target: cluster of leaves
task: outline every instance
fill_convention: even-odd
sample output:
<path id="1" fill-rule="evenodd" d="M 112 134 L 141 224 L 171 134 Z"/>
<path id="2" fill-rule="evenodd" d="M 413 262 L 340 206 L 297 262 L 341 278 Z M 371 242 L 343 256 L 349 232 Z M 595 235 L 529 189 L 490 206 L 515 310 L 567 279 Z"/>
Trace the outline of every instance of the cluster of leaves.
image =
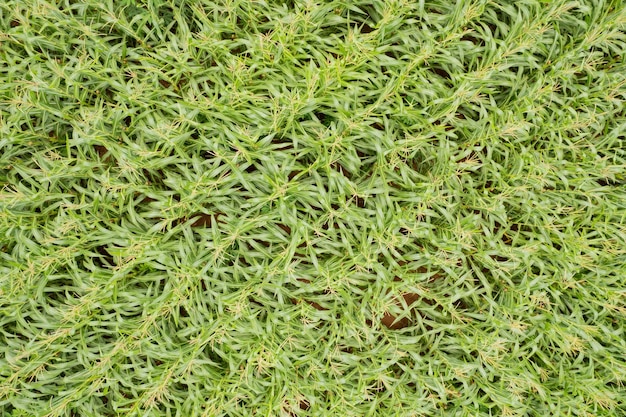
<path id="1" fill-rule="evenodd" d="M 620 0 L 294 0 L 4 0 L 0 6 L 0 404 L 1 416 L 492 416 L 622 416 L 626 411 L 626 112 L 626 4 Z"/>

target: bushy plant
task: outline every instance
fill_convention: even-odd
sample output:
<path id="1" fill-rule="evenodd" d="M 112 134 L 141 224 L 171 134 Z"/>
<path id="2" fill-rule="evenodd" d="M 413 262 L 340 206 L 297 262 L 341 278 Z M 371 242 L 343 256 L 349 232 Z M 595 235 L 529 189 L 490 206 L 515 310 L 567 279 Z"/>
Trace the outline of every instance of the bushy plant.
<path id="1" fill-rule="evenodd" d="M 626 181 L 625 102 L 626 3 L 606 0 L 332 0 L 4 0 L 0 5 L 0 408 L 6 416 L 621 416 L 626 413 Z"/>

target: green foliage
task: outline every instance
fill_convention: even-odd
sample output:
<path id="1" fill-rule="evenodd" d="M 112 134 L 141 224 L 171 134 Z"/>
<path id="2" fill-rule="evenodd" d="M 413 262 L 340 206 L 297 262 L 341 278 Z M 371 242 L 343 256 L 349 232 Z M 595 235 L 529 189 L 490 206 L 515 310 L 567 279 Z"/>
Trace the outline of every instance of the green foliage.
<path id="1" fill-rule="evenodd" d="M 626 3 L 606 0 L 333 0 L 4 0 L 0 5 L 0 408 L 4 416 L 621 416 L 626 413 L 626 113 Z"/>

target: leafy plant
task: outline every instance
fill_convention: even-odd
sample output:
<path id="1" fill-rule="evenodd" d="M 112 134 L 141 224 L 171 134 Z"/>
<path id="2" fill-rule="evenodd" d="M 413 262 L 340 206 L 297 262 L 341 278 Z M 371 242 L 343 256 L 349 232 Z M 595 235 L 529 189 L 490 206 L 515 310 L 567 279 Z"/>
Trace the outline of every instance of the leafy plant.
<path id="1" fill-rule="evenodd" d="M 621 416 L 625 414 L 626 156 L 624 103 L 626 90 L 626 3 L 606 0 L 314 1 L 178 0 L 5 0 L 0 8 L 0 409 L 8 416 L 491 416 Z"/>

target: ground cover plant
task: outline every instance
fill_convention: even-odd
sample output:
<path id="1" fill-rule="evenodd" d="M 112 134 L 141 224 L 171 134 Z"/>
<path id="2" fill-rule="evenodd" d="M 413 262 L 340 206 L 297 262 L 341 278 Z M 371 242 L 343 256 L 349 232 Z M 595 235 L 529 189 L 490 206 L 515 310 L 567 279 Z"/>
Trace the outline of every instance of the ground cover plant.
<path id="1" fill-rule="evenodd" d="M 626 4 L 621 1 L 587 0 L 417 0 L 296 1 L 204 0 L 4 0 L 0 12 L 0 416 L 623 416 L 626 411 L 626 155 L 624 102 L 626 90 Z"/>

